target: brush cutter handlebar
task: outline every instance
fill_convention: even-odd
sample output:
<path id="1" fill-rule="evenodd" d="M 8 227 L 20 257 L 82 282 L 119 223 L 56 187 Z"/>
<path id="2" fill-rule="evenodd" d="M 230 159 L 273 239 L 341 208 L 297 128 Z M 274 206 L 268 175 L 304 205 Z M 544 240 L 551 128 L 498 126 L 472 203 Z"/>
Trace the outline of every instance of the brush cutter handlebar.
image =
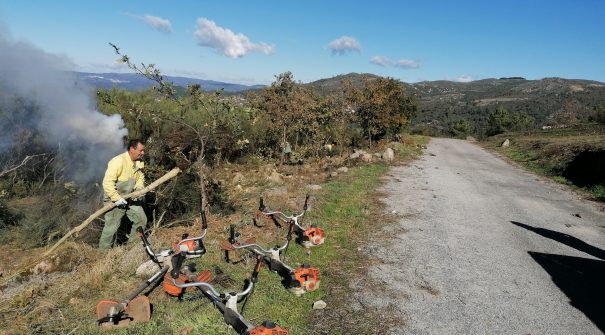
<path id="1" fill-rule="evenodd" d="M 244 290 L 240 292 L 234 292 L 220 293 L 210 284 L 206 282 L 195 281 L 184 283 L 177 281 L 183 262 L 186 257 L 186 253 L 179 253 L 173 257 L 173 270 L 171 273 L 173 285 L 183 289 L 191 287 L 196 287 L 200 289 L 206 297 L 208 297 L 222 314 L 225 322 L 234 328 L 238 334 L 274 334 L 263 330 L 267 328 L 264 323 L 262 326 L 257 327 L 244 318 L 240 312 L 238 312 L 237 307 L 238 302 L 244 298 L 247 300 L 252 293 L 254 286 L 258 279 L 258 274 L 260 270 L 261 256 L 257 256 L 257 261 L 249 281 L 248 281 Z M 281 331 L 275 334 L 286 334 L 288 332 L 278 327 L 274 329 Z"/>
<path id="2" fill-rule="evenodd" d="M 175 253 L 185 252 L 189 258 L 198 257 L 206 253 L 207 251 L 203 242 L 203 238 L 206 234 L 207 230 L 207 225 L 202 232 L 204 233 L 200 236 L 189 238 L 187 233 L 183 234 L 180 240 L 176 243 L 174 245 L 172 249 L 163 250 L 159 253 L 155 253 L 142 227 L 137 227 L 137 232 L 143 243 L 146 252 L 150 259 L 161 268 L 163 263 Z"/>
<path id="3" fill-rule="evenodd" d="M 202 234 L 199 236 L 189 238 L 187 234 L 183 235 L 182 239 L 178 242 L 176 244 L 173 248 L 175 252 L 186 251 L 190 255 L 201 255 L 206 253 L 205 247 L 203 243 L 203 239 L 207 233 L 208 225 L 205 210 L 202 208 L 200 215 L 201 217 L 202 230 Z M 190 250 L 192 249 L 187 242 L 198 242 L 198 248 L 195 250 Z"/>
<path id="4" fill-rule="evenodd" d="M 287 215 L 283 212 L 279 210 L 273 211 L 269 210 L 264 204 L 264 200 L 261 196 L 260 199 L 259 212 L 272 219 L 276 225 L 279 225 L 279 221 L 278 223 L 277 220 L 281 221 L 287 224 L 293 221 L 296 226 L 303 228 L 299 224 L 299 219 L 301 222 L 305 214 L 308 209 L 308 201 L 311 195 L 306 195 L 302 213 L 295 215 Z"/>
<path id="5" fill-rule="evenodd" d="M 241 244 L 237 243 L 224 245 L 226 256 L 225 260 L 229 261 L 228 254 L 229 250 L 244 249 L 250 250 L 257 255 L 257 259 L 262 259 L 271 272 L 275 272 L 283 279 L 282 283 L 288 290 L 296 295 L 300 295 L 306 292 L 314 291 L 318 288 L 320 281 L 320 274 L 318 269 L 305 265 L 295 269 L 291 268 L 280 259 L 281 252 L 280 248 L 273 248 L 268 250 L 254 243 Z M 230 226 L 230 236 L 238 236 L 234 231 L 234 225 Z"/>
<path id="6" fill-rule="evenodd" d="M 326 236 L 325 231 L 321 228 L 316 227 L 312 225 L 308 225 L 304 226 L 301 224 L 305 214 L 308 209 L 308 203 L 310 196 L 306 195 L 302 213 L 295 215 L 287 215 L 281 211 L 268 211 L 264 205 L 261 197 L 261 202 L 263 210 L 258 211 L 268 217 L 279 226 L 281 227 L 278 221 L 280 221 L 288 225 L 290 229 L 287 236 L 288 240 L 291 238 L 291 234 L 295 233 L 297 237 L 295 240 L 306 248 L 317 246 L 323 244 Z"/>
<path id="7" fill-rule="evenodd" d="M 254 243 L 238 243 L 237 241 L 241 234 L 235 230 L 235 225 L 231 224 L 230 227 L 230 232 L 228 240 L 229 244 L 229 249 L 233 250 L 242 249 L 247 249 L 251 250 L 260 255 L 278 255 L 287 248 L 289 243 L 290 239 L 288 238 L 284 245 L 270 249 L 266 249 L 258 244 Z"/>
<path id="8" fill-rule="evenodd" d="M 144 232 L 143 228 L 139 226 L 136 231 L 138 235 L 141 239 L 144 245 L 145 250 L 147 254 L 153 262 L 157 264 L 161 269 L 162 267 L 160 261 L 159 261 L 157 256 L 153 250 Z"/>
<path id="9" fill-rule="evenodd" d="M 238 298 L 246 296 L 250 293 L 256 281 L 258 274 L 260 270 L 260 260 L 257 260 L 257 264 L 254 269 L 252 276 L 253 280 L 249 281 L 246 287 L 243 291 L 236 293 L 220 293 L 210 284 L 206 282 L 193 281 L 186 283 L 180 283 L 175 280 L 179 277 L 183 263 L 183 262 L 186 257 L 186 253 L 182 252 L 172 257 L 172 268 L 171 275 L 173 279 L 173 284 L 177 287 L 181 288 L 196 287 L 205 288 L 211 294 L 216 298 L 224 298 L 228 295 L 232 295 Z"/>

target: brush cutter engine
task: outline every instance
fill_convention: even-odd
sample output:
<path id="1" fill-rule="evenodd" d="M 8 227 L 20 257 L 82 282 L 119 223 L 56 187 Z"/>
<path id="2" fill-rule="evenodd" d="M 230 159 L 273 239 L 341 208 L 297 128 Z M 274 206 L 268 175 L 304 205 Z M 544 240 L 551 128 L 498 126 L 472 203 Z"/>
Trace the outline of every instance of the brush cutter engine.
<path id="1" fill-rule="evenodd" d="M 183 252 L 186 254 L 186 259 L 196 258 L 201 256 L 206 253 L 205 247 L 200 239 L 192 238 L 187 238 L 189 234 L 183 234 L 183 238 L 179 241 L 174 243 L 172 249 L 173 253 L 176 254 Z"/>
<path id="2" fill-rule="evenodd" d="M 317 290 L 319 287 L 320 281 L 320 273 L 319 269 L 305 264 L 298 268 L 293 270 L 293 274 L 294 280 L 288 288 L 290 292 L 298 296 L 299 296 L 307 292 L 311 292 Z"/>
<path id="3" fill-rule="evenodd" d="M 288 335 L 288 330 L 285 329 L 278 326 L 272 322 L 268 321 L 266 321 L 260 326 L 258 326 L 244 334 L 245 335 Z"/>
<path id="4" fill-rule="evenodd" d="M 318 246 L 324 243 L 326 235 L 323 229 L 315 227 L 304 229 L 298 225 L 296 228 L 297 242 L 306 248 Z"/>

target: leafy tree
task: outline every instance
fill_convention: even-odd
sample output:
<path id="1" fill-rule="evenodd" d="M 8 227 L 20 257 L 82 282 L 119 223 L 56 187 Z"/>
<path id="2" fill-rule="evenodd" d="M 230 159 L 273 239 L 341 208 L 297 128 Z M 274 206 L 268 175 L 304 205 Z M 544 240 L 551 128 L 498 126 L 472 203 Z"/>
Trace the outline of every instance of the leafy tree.
<path id="1" fill-rule="evenodd" d="M 600 123 L 605 124 L 605 102 L 602 102 L 601 104 L 594 108 L 593 114 L 590 117 L 590 121 L 592 121 Z"/>
<path id="2" fill-rule="evenodd" d="M 496 110 L 489 114 L 488 119 L 487 135 L 490 136 L 510 131 L 530 130 L 534 125 L 534 118 L 524 113 L 512 113 L 502 106 L 499 106 Z"/>
<path id="3" fill-rule="evenodd" d="M 377 78 L 373 79 L 364 79 L 364 86 L 361 90 L 357 89 L 351 85 L 345 87 L 345 94 L 350 104 L 355 110 L 356 122 L 359 123 L 371 144 L 372 140 L 378 140 L 386 136 L 397 134 L 404 128 L 415 114 L 417 110 L 417 104 L 414 98 L 406 93 L 405 86 L 398 80 L 391 78 Z"/>
<path id="4" fill-rule="evenodd" d="M 472 133 L 473 131 L 473 127 L 472 123 L 468 120 L 464 119 L 460 119 L 452 124 L 451 127 L 451 132 L 452 132 L 454 136 L 459 137 L 459 138 L 464 137 Z"/>
<path id="5" fill-rule="evenodd" d="M 293 76 L 291 72 L 286 72 L 275 76 L 276 80 L 268 87 L 262 90 L 260 94 L 256 96 L 251 96 L 255 101 L 254 105 L 258 108 L 266 113 L 272 123 L 271 131 L 279 135 L 279 147 L 283 149 L 291 137 L 296 145 L 302 132 L 310 117 L 308 110 L 313 106 L 314 102 L 310 91 L 294 81 Z M 280 162 L 284 163 L 284 150 L 280 150 Z"/>

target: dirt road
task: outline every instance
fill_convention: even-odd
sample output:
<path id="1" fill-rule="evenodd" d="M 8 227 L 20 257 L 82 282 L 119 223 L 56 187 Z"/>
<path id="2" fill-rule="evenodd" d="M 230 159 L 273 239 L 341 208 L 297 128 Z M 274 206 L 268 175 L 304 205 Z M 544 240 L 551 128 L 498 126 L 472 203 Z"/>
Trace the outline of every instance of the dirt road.
<path id="1" fill-rule="evenodd" d="M 369 270 L 367 282 L 378 283 L 382 290 L 360 292 L 357 301 L 365 308 L 386 308 L 393 311 L 404 320 L 405 325 L 392 329 L 391 334 L 601 334 L 605 329 L 605 217 L 602 205 L 583 200 L 564 186 L 540 178 L 511 165 L 483 149 L 469 142 L 449 139 L 433 139 L 422 158 L 408 165 L 393 168 L 383 189 L 388 213 L 395 211 L 399 221 L 377 233 L 367 250 L 375 260 Z"/>

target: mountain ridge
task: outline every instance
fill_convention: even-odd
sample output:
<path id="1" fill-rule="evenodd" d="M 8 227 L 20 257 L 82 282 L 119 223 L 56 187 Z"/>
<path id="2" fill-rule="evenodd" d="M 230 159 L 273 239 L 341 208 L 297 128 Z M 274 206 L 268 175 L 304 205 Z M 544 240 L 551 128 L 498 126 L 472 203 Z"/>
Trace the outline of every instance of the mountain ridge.
<path id="1" fill-rule="evenodd" d="M 551 77 L 535 80 L 528 80 L 521 77 L 503 77 L 501 78 L 489 78 L 468 82 L 459 82 L 444 80 L 404 83 L 408 92 L 416 97 L 419 105 L 418 111 L 411 122 L 412 128 L 424 126 L 431 129 L 426 134 L 442 135 L 446 133 L 450 125 L 460 120 L 468 120 L 477 127 L 483 127 L 489 113 L 502 106 L 513 113 L 524 113 L 534 117 L 538 126 L 552 123 L 557 114 L 571 112 L 581 122 L 588 121 L 596 108 L 605 103 L 605 83 L 592 80 Z M 379 76 L 368 74 L 351 73 L 317 81 L 306 84 L 318 94 L 323 95 L 336 93 L 342 79 L 350 79 L 355 85 L 361 85 L 363 78 L 371 80 Z"/>
<path id="2" fill-rule="evenodd" d="M 533 117 L 538 125 L 548 124 L 558 113 L 571 112 L 581 121 L 589 120 L 591 114 L 597 106 L 605 103 L 605 83 L 592 80 L 551 77 L 534 80 L 529 80 L 522 77 L 503 77 L 482 79 L 468 82 L 460 82 L 444 80 L 403 83 L 410 94 L 415 96 L 419 104 L 418 112 L 412 121 L 411 126 L 431 125 L 430 128 L 447 129 L 448 125 L 460 120 L 467 120 L 479 126 L 485 123 L 488 114 L 499 107 L 503 107 L 514 113 L 525 113 Z M 141 75 L 133 73 L 97 73 L 77 72 L 78 77 L 93 86 L 105 89 L 115 87 L 130 90 L 138 90 L 150 88 L 154 83 Z M 372 80 L 381 77 L 374 74 L 352 72 L 301 84 L 321 96 L 340 92 L 342 80 L 349 80 L 360 87 L 366 79 Z M 165 80 L 182 87 L 198 83 L 204 91 L 224 90 L 226 94 L 240 94 L 250 91 L 262 89 L 266 85 L 244 85 L 208 80 L 174 76 L 164 76 Z"/>
<path id="3" fill-rule="evenodd" d="M 78 79 L 89 84 L 97 88 L 110 89 L 114 87 L 129 90 L 144 90 L 154 86 L 154 83 L 140 74 L 132 73 L 110 73 L 74 72 Z M 231 93 L 235 93 L 265 87 L 265 85 L 246 85 L 223 82 L 212 80 L 201 79 L 177 76 L 163 76 L 167 82 L 171 82 L 178 86 L 184 87 L 195 84 L 199 84 L 204 91 L 214 91 L 222 89 L 226 92 Z"/>

